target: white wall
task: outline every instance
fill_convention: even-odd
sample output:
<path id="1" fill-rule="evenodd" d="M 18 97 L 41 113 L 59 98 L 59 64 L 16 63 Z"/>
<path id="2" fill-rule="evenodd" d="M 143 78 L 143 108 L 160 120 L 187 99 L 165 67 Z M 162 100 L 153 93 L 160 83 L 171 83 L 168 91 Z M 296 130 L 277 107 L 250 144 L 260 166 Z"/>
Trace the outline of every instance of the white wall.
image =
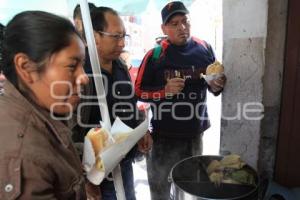
<path id="1" fill-rule="evenodd" d="M 267 20 L 268 0 L 223 0 L 224 28 L 224 40 L 227 40 L 231 38 L 247 38 L 266 37 L 267 31 Z"/>

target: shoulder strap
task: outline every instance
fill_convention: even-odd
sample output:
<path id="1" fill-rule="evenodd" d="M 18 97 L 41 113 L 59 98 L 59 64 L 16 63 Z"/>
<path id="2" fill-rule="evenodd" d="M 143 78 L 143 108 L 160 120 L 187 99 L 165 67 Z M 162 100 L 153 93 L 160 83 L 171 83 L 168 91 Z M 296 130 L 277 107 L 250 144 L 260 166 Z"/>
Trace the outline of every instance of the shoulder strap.
<path id="1" fill-rule="evenodd" d="M 154 61 L 158 60 L 161 56 L 162 53 L 166 53 L 165 52 L 169 45 L 169 42 L 165 39 L 163 40 L 162 40 L 160 44 L 158 46 L 154 47 L 153 51 L 152 60 Z"/>
<path id="2" fill-rule="evenodd" d="M 157 46 L 153 49 L 152 60 L 154 61 L 158 60 L 162 51 L 162 47 L 163 46 L 159 45 Z"/>

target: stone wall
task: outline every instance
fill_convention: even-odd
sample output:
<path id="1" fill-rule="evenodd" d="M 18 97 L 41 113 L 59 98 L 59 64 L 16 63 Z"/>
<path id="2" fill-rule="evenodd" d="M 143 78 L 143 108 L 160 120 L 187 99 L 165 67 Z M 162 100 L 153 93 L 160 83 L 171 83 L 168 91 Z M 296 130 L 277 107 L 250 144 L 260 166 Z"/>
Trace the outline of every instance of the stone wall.
<path id="1" fill-rule="evenodd" d="M 282 79 L 286 25 L 287 7 L 287 0 L 223 0 L 224 37 L 223 60 L 228 81 L 226 88 L 223 94 L 223 101 L 221 133 L 221 151 L 228 151 L 242 155 L 243 159 L 251 165 L 259 170 L 260 174 L 264 174 L 266 177 L 271 178 L 274 170 L 274 163 L 276 152 L 276 146 L 281 96 Z M 256 119 L 261 115 L 264 117 L 260 120 Z"/>
<path id="2" fill-rule="evenodd" d="M 223 61 L 225 68 L 225 73 L 228 79 L 226 88 L 223 94 L 223 101 L 221 128 L 221 151 L 231 151 L 229 152 L 240 154 L 245 161 L 255 168 L 257 168 L 257 163 L 259 151 L 260 134 L 261 120 L 258 119 L 263 113 L 262 105 L 263 99 L 263 78 L 265 62 L 265 55 L 264 53 L 266 44 L 267 28 L 268 0 L 224 0 L 223 3 L 223 34 L 224 38 L 223 57 Z M 248 113 L 249 109 L 255 109 L 257 112 Z"/>

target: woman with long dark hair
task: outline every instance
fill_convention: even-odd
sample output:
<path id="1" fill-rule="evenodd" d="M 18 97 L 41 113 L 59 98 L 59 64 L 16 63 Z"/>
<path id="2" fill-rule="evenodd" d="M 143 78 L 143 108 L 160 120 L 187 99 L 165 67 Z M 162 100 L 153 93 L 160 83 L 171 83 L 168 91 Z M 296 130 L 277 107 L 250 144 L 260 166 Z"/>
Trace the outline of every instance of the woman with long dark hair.
<path id="1" fill-rule="evenodd" d="M 4 88 L 4 93 L 0 98 L 0 199 L 22 199 L 26 200 L 33 199 L 85 199 L 84 180 L 80 160 L 75 151 L 70 137 L 71 133 L 63 121 L 68 119 L 79 102 L 80 87 L 88 83 L 88 79 L 83 70 L 85 51 L 84 44 L 79 34 L 68 20 L 49 13 L 38 11 L 27 11 L 16 15 L 7 25 L 4 36 L 3 47 L 3 71 L 7 79 Z"/>

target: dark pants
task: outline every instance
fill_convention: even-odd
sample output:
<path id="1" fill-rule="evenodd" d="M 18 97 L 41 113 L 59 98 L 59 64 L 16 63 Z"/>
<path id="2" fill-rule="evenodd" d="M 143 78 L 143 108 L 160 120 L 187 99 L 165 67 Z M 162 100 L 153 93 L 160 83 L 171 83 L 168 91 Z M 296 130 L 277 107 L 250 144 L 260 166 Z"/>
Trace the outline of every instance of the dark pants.
<path id="1" fill-rule="evenodd" d="M 159 133 L 153 133 L 153 145 L 152 149 L 147 158 L 147 166 L 148 178 L 152 200 L 168 200 L 170 197 L 170 183 L 168 179 L 169 174 L 173 166 L 178 162 L 185 158 L 195 155 L 202 155 L 202 134 L 198 134 L 192 138 L 168 138 L 160 136 Z"/>
<path id="2" fill-rule="evenodd" d="M 134 181 L 132 164 L 132 160 L 121 161 L 121 169 L 123 184 L 125 192 L 126 200 L 136 200 L 134 186 Z M 106 179 L 104 179 L 100 186 L 102 195 L 102 200 L 117 200 L 113 181 L 110 181 Z"/>

